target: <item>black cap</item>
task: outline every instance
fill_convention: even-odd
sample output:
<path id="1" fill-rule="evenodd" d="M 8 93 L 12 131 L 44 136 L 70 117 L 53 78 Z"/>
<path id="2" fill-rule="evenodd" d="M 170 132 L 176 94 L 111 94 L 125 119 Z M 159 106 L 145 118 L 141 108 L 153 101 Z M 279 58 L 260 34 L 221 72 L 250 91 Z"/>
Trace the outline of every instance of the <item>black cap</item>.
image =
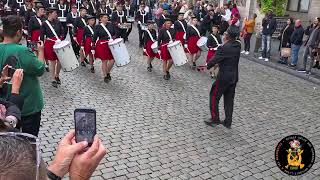
<path id="1" fill-rule="evenodd" d="M 86 18 L 86 20 L 95 19 L 96 17 L 91 15 L 87 15 Z"/>
<path id="2" fill-rule="evenodd" d="M 164 20 L 165 22 L 170 21 L 172 22 L 172 19 L 168 17 L 167 16 Z"/>
<path id="3" fill-rule="evenodd" d="M 197 17 L 196 16 L 192 16 L 191 19 L 197 19 Z"/>
<path id="4" fill-rule="evenodd" d="M 99 17 L 102 18 L 100 17 L 107 16 L 109 19 L 109 15 L 106 13 L 100 13 Z"/>
<path id="5" fill-rule="evenodd" d="M 180 12 L 179 11 L 178 15 L 184 15 L 186 13 Z"/>
<path id="6" fill-rule="evenodd" d="M 236 25 L 233 25 L 229 26 L 229 27 L 226 32 L 228 33 L 231 38 L 235 38 L 239 36 L 240 34 L 240 32 L 239 27 L 235 26 Z"/>
<path id="7" fill-rule="evenodd" d="M 150 24 L 154 24 L 156 22 L 152 20 L 148 20 L 147 23 Z"/>
<path id="8" fill-rule="evenodd" d="M 83 6 L 82 6 L 78 9 L 80 10 L 84 9 L 87 10 L 87 8 Z"/>

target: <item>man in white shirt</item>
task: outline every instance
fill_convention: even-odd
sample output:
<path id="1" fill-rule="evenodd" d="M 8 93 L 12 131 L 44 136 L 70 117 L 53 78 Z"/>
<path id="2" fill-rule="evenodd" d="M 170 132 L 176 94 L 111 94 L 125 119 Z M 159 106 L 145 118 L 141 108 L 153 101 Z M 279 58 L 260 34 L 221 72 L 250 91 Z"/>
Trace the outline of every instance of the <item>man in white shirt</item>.
<path id="1" fill-rule="evenodd" d="M 225 13 L 223 13 L 225 14 L 221 16 L 226 20 L 224 21 L 228 21 L 227 22 L 231 19 L 231 14 L 232 14 L 229 8 L 228 9 L 228 5 L 224 5 L 224 7 L 223 8 Z"/>

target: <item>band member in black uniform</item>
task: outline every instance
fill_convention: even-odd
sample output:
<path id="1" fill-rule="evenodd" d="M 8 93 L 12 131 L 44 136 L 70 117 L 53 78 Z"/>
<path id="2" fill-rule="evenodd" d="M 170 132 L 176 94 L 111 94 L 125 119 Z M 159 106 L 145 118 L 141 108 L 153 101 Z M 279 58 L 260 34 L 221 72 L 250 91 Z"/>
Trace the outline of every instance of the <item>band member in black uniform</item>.
<path id="1" fill-rule="evenodd" d="M 66 31 L 65 30 L 66 35 L 65 33 L 66 36 L 68 32 L 67 29 L 67 16 L 69 8 L 68 4 L 64 1 L 66 0 L 59 0 L 59 4 L 57 5 L 58 11 L 58 20 L 60 21 L 63 26 L 63 27 Z"/>
<path id="2" fill-rule="evenodd" d="M 127 30 L 126 35 L 127 39 L 125 40 L 128 40 L 128 38 L 132 30 L 133 22 L 129 22 L 129 19 L 128 18 L 133 18 L 134 16 L 134 9 L 132 6 L 131 8 L 130 1 L 125 1 L 124 9 L 125 15 L 127 19 L 127 22 L 130 23 L 130 27 Z"/>
<path id="3" fill-rule="evenodd" d="M 211 58 L 213 58 L 217 49 L 222 43 L 219 32 L 219 26 L 217 25 L 213 25 L 212 28 L 212 33 L 207 37 L 208 39 L 206 44 L 209 49 L 208 52 L 206 62 L 207 64 Z"/>
<path id="4" fill-rule="evenodd" d="M 185 45 L 184 45 L 187 50 L 187 56 L 190 63 L 193 67 L 194 68 L 196 68 L 196 62 L 200 56 L 201 54 L 200 48 L 197 46 L 197 42 L 200 38 L 201 37 L 199 28 L 197 24 L 198 22 L 197 18 L 194 15 L 191 19 L 191 23 L 190 26 L 188 26 L 186 33 L 186 38 Z"/>
<path id="5" fill-rule="evenodd" d="M 137 11 L 136 15 L 136 19 L 138 23 L 137 28 L 138 26 L 139 40 L 139 47 L 143 47 L 143 33 L 142 26 L 144 26 L 145 27 L 149 17 L 149 15 L 145 10 L 145 4 L 143 3 L 140 4 L 140 9 Z"/>
<path id="6" fill-rule="evenodd" d="M 96 16 L 98 12 L 96 11 L 98 10 L 100 5 L 100 1 L 98 0 L 88 0 L 89 2 L 88 1 L 89 5 L 88 11 L 87 13 L 92 16 Z"/>
<path id="7" fill-rule="evenodd" d="M 92 53 L 94 54 L 95 58 L 99 58 L 102 62 L 102 71 L 104 78 L 104 82 L 109 83 L 107 82 L 111 81 L 111 77 L 110 72 L 114 64 L 114 59 L 109 47 L 108 42 L 111 41 L 117 37 L 117 34 L 116 29 L 113 24 L 109 21 L 109 16 L 106 14 L 101 14 L 100 17 L 101 24 L 97 25 L 96 26 L 94 30 L 93 43 L 93 49 Z M 99 39 L 98 41 L 96 40 Z"/>
<path id="8" fill-rule="evenodd" d="M 178 18 L 179 19 L 175 21 L 174 26 L 174 30 L 175 28 L 176 35 L 175 39 L 180 41 L 184 47 L 184 45 L 186 37 L 186 32 L 188 25 L 187 27 L 187 23 L 184 19 L 184 13 L 179 13 Z"/>
<path id="9" fill-rule="evenodd" d="M 29 22 L 31 17 L 36 15 L 36 10 L 32 3 L 28 3 L 26 4 L 27 6 L 27 11 L 25 13 L 24 18 L 25 24 L 29 24 L 27 23 Z"/>
<path id="10" fill-rule="evenodd" d="M 161 28 L 162 29 L 165 23 L 166 17 L 164 14 L 161 14 L 159 19 L 158 22 L 158 30 L 159 32 Z"/>
<path id="11" fill-rule="evenodd" d="M 172 23 L 171 19 L 167 18 L 166 17 L 164 27 L 159 31 L 158 40 L 158 46 L 160 57 L 160 58 L 163 62 L 163 70 L 164 76 L 162 77 L 166 80 L 169 80 L 171 77 L 169 71 L 172 66 L 173 62 L 170 54 L 167 47 L 168 44 L 173 42 L 175 39 L 175 32 L 173 28 L 171 28 L 172 24 Z"/>
<path id="12" fill-rule="evenodd" d="M 92 41 L 94 33 L 95 19 L 97 18 L 94 16 L 90 16 L 90 15 L 86 17 L 88 25 L 85 27 L 84 31 L 81 44 L 81 49 L 84 53 L 84 57 L 90 56 L 89 57 L 91 68 L 91 72 L 93 73 L 95 72 L 93 64 L 94 62 L 93 55 L 91 51 L 92 47 Z M 82 59 L 81 61 L 83 61 Z"/>
<path id="13" fill-rule="evenodd" d="M 111 16 L 112 12 L 112 9 L 108 6 L 106 6 L 106 2 L 104 1 L 102 1 L 100 7 L 98 11 L 98 19 L 100 16 L 100 14 L 108 14 L 106 15 Z"/>
<path id="14" fill-rule="evenodd" d="M 44 41 L 44 51 L 45 59 L 50 62 L 50 67 L 53 81 L 52 82 L 52 86 L 57 88 L 59 83 L 60 85 L 61 83 L 59 76 L 61 68 L 61 65 L 56 54 L 53 49 L 54 44 L 64 39 L 64 31 L 63 27 L 57 18 L 58 16 L 57 12 L 57 8 L 49 8 L 48 13 L 48 18 L 47 20 L 43 22 L 41 30 L 41 35 L 40 37 L 41 41 Z"/>
<path id="15" fill-rule="evenodd" d="M 218 124 L 220 123 L 219 114 L 219 101 L 223 94 L 224 98 L 225 119 L 222 124 L 227 128 L 231 129 L 234 102 L 235 92 L 236 85 L 238 81 L 238 67 L 240 55 L 241 47 L 241 43 L 236 40 L 239 35 L 239 28 L 233 25 L 231 25 L 224 34 L 223 40 L 224 44 L 220 47 L 218 49 L 214 57 L 210 59 L 210 60 L 206 68 L 211 70 L 214 68 L 219 67 L 219 72 L 216 80 L 213 84 L 210 93 L 210 104 L 211 118 L 207 121 L 204 122 L 208 125 Z"/>
<path id="16" fill-rule="evenodd" d="M 22 4 L 21 5 L 19 8 L 18 10 L 17 8 L 17 14 L 18 12 L 19 16 L 24 17 L 26 12 L 27 12 L 27 7 L 29 3 L 30 5 L 30 2 L 26 1 L 28 2 L 26 2 Z"/>
<path id="17" fill-rule="evenodd" d="M 85 7 L 81 7 L 80 10 L 80 16 L 76 18 L 74 25 L 75 31 L 73 39 L 74 39 L 79 46 L 81 46 L 83 36 L 84 32 L 84 30 L 87 24 L 85 19 L 86 17 L 87 11 Z M 80 47 L 80 50 L 79 55 L 80 53 L 81 66 L 85 66 L 84 55 L 83 51 Z"/>
<path id="18" fill-rule="evenodd" d="M 51 8 L 55 7 L 56 9 L 58 2 L 58 0 L 47 0 L 47 4 L 49 5 L 49 9 L 51 6 Z"/>
<path id="19" fill-rule="evenodd" d="M 11 12 L 15 12 L 19 11 L 21 6 L 25 4 L 25 0 L 8 0 L 8 7 L 10 7 L 11 11 Z"/>
<path id="20" fill-rule="evenodd" d="M 28 23 L 28 34 L 29 38 L 27 39 L 31 42 L 28 44 L 37 45 L 38 41 L 40 40 L 41 28 L 42 25 L 44 20 L 45 20 L 45 10 L 44 6 L 38 6 L 37 9 L 37 13 L 36 15 L 31 17 L 29 22 Z M 47 72 L 49 70 L 48 66 L 48 62 L 46 62 L 46 68 Z M 34 48 L 31 49 L 35 52 L 36 52 L 36 49 Z"/>
<path id="21" fill-rule="evenodd" d="M 119 35 L 119 37 L 123 38 L 125 43 L 127 38 L 126 35 L 127 29 L 125 25 L 127 22 L 125 14 L 123 10 L 123 5 L 119 3 L 117 3 L 117 10 L 112 13 L 112 17 L 111 18 L 112 23 L 114 24 Z"/>
<path id="22" fill-rule="evenodd" d="M 154 53 L 151 47 L 154 42 L 156 42 L 157 38 L 156 31 L 154 28 L 154 24 L 155 22 L 151 20 L 148 20 L 148 29 L 144 31 L 144 44 L 143 55 L 147 56 L 148 60 L 147 61 L 148 66 L 147 69 L 150 73 L 152 70 L 152 61 L 157 55 L 158 54 Z"/>
<path id="23" fill-rule="evenodd" d="M 67 24 L 68 30 L 72 45 L 74 51 L 77 57 L 78 56 L 79 58 L 80 54 L 79 55 L 80 48 L 74 40 L 73 41 L 74 27 L 75 20 L 79 15 L 79 13 L 77 9 L 77 7 L 75 4 L 71 6 L 71 13 L 70 11 L 67 15 Z"/>

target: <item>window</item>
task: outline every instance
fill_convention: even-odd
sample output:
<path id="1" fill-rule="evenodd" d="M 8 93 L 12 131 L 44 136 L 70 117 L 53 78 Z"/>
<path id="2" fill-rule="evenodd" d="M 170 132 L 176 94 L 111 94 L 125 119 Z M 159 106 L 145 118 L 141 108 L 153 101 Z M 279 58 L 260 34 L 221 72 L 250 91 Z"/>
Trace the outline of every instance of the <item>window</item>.
<path id="1" fill-rule="evenodd" d="M 304 12 L 308 12 L 309 8 L 310 0 L 288 0 L 287 10 L 289 11 Z"/>

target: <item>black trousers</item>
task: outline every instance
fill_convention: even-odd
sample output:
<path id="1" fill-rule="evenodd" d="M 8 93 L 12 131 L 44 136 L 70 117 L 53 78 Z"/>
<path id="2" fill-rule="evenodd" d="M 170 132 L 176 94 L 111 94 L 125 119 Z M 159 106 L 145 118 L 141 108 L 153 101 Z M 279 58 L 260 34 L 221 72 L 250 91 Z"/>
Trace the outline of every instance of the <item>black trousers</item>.
<path id="1" fill-rule="evenodd" d="M 131 26 L 128 30 L 127 28 L 126 35 L 126 40 L 128 40 L 128 38 L 132 30 L 132 26 L 133 24 L 131 22 Z"/>
<path id="2" fill-rule="evenodd" d="M 138 23 L 138 27 L 137 25 L 138 29 L 139 37 L 139 46 L 142 46 L 143 44 L 143 32 L 140 25 Z"/>
<path id="3" fill-rule="evenodd" d="M 124 29 L 118 28 L 119 36 L 124 39 L 124 43 L 127 39 L 127 29 Z"/>
<path id="4" fill-rule="evenodd" d="M 252 35 L 252 33 L 247 33 L 244 38 L 244 43 L 245 45 L 244 50 L 246 51 L 250 51 L 250 42 Z"/>
<path id="5" fill-rule="evenodd" d="M 41 111 L 27 116 L 22 116 L 21 121 L 18 123 L 17 128 L 18 129 L 20 129 L 21 128 L 23 133 L 27 133 L 31 134 L 35 136 L 38 136 L 40 126 L 41 116 Z"/>
<path id="6" fill-rule="evenodd" d="M 224 100 L 225 119 L 224 124 L 231 127 L 234 102 L 236 84 L 228 84 L 227 82 L 216 80 L 216 81 L 212 86 L 210 93 L 210 106 L 211 116 L 213 120 L 220 120 L 219 115 L 219 102 L 223 94 Z"/>

